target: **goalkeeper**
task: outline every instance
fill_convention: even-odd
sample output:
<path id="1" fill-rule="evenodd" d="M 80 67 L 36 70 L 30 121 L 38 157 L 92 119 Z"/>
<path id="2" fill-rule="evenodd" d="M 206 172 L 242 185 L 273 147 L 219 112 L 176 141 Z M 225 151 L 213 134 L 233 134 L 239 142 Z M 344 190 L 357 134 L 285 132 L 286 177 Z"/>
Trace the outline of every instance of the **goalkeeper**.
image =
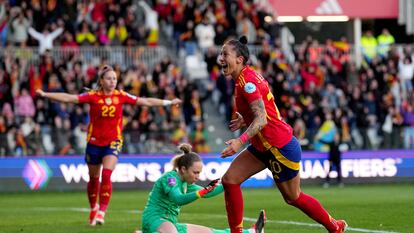
<path id="1" fill-rule="evenodd" d="M 142 215 L 142 233 L 162 233 L 166 232 L 171 233 L 230 233 L 230 229 L 224 230 L 218 230 L 203 226 L 191 224 L 185 224 L 177 223 L 177 218 L 180 212 L 180 207 L 195 201 L 200 198 L 207 198 L 215 196 L 223 192 L 223 186 L 218 183 L 218 179 L 211 182 L 205 188 L 194 184 L 199 178 L 202 168 L 202 162 L 200 156 L 196 153 L 192 152 L 190 144 L 182 144 L 178 147 L 183 153 L 172 158 L 173 170 L 162 175 L 155 183 L 151 191 L 145 208 Z M 243 230 L 243 233 L 263 233 L 264 224 L 266 219 L 263 209 L 260 213 L 258 221 L 249 229 Z"/>

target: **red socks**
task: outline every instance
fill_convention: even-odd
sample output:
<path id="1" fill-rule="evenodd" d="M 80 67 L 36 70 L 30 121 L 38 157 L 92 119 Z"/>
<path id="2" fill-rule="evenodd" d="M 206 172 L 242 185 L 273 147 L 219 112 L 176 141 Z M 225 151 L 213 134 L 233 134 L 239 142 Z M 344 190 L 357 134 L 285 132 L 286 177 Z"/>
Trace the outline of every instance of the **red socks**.
<path id="1" fill-rule="evenodd" d="M 88 198 L 91 210 L 93 208 L 94 208 L 97 202 L 97 200 L 99 189 L 99 177 L 90 177 L 90 180 L 87 185 L 87 190 Z"/>
<path id="2" fill-rule="evenodd" d="M 243 227 L 243 207 L 244 209 L 243 203 L 242 190 L 241 192 L 240 184 L 231 184 L 222 182 L 225 192 L 225 200 L 227 213 L 228 221 L 230 227 L 231 233 L 242 233 Z"/>
<path id="3" fill-rule="evenodd" d="M 243 201 L 242 192 L 239 184 L 231 184 L 223 182 L 223 186 L 225 191 L 225 198 L 228 221 L 230 227 L 231 233 L 242 233 L 243 227 Z M 323 207 L 318 200 L 302 192 L 301 192 L 299 196 L 291 205 L 292 205 L 300 209 L 306 214 L 314 220 L 321 224 L 330 232 L 337 230 L 337 224 L 335 219 L 333 219 Z"/>
<path id="4" fill-rule="evenodd" d="M 318 200 L 302 192 L 301 192 L 298 198 L 292 203 L 290 204 L 300 209 L 306 214 L 314 220 L 323 225 L 329 232 L 334 231 L 338 228 L 337 227 L 336 220 L 331 217 L 328 213 L 323 207 Z"/>
<path id="5" fill-rule="evenodd" d="M 99 210 L 105 212 L 109 203 L 111 197 L 112 191 L 112 187 L 111 178 L 112 170 L 104 168 L 102 171 L 102 180 L 100 190 L 100 195 L 99 206 L 100 204 Z"/>

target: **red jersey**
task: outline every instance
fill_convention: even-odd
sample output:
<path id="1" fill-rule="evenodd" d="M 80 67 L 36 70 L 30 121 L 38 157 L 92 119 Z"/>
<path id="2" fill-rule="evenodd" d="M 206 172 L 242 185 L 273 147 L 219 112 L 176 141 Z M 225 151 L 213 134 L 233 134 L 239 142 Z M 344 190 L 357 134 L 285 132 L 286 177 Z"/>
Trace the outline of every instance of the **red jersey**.
<path id="1" fill-rule="evenodd" d="M 258 73 L 248 66 L 245 66 L 236 81 L 235 94 L 235 102 L 237 111 L 242 115 L 247 126 L 251 124 L 254 119 L 254 115 L 249 106 L 252 102 L 258 99 L 262 99 L 264 103 L 267 120 L 267 124 L 260 132 L 250 139 L 251 144 L 257 149 L 263 152 L 273 146 L 281 149 L 284 146 L 291 140 L 293 133 L 292 127 L 282 120 L 278 109 L 274 101 L 274 97 L 269 88 L 268 82 Z"/>
<path id="2" fill-rule="evenodd" d="M 105 95 L 104 93 L 97 91 L 91 91 L 78 95 L 78 103 L 86 103 L 90 104 L 90 109 L 89 113 L 90 117 L 90 122 L 88 128 L 88 134 L 87 139 L 88 143 L 98 146 L 108 146 L 112 142 L 116 140 L 122 140 L 123 114 L 123 110 L 122 108 L 123 104 L 137 104 L 138 97 L 127 93 L 123 91 L 115 90 L 112 95 Z"/>

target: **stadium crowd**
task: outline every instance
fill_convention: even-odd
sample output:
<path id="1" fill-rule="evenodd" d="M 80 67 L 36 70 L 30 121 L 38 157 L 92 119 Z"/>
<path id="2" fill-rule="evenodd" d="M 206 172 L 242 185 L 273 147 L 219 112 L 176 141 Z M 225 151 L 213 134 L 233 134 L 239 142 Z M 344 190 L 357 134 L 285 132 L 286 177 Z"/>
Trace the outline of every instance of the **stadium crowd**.
<path id="1" fill-rule="evenodd" d="M 0 67 L 0 156 L 17 156 L 51 154 L 82 154 L 86 145 L 88 117 L 88 107 L 54 103 L 35 97 L 35 91 L 38 87 L 48 91 L 63 91 L 75 94 L 81 93 L 84 87 L 95 88 L 98 64 L 112 64 L 121 78 L 118 88 L 123 89 L 134 95 L 171 99 L 179 96 L 184 102 L 182 108 L 171 107 L 145 108 L 135 109 L 129 106 L 124 109 L 125 153 L 160 152 L 174 149 L 180 142 L 191 142 L 196 152 L 208 152 L 208 134 L 204 126 L 203 111 L 203 102 L 212 98 L 211 92 L 218 92 L 220 97 L 216 104 L 229 121 L 233 115 L 232 82 L 221 75 L 217 62 L 218 46 L 229 36 L 247 35 L 249 41 L 258 48 L 251 56 L 252 66 L 265 76 L 275 93 L 276 103 L 285 120 L 294 127 L 295 135 L 305 149 L 324 150 L 324 144 L 319 142 L 332 140 L 336 132 L 340 132 L 342 143 L 351 149 L 414 148 L 414 102 L 413 79 L 414 68 L 412 47 L 408 46 L 398 50 L 393 42 L 383 44 L 383 40 L 367 33 L 362 40 L 364 59 L 363 65 L 357 69 L 350 53 L 351 45 L 343 38 L 337 41 L 328 40 L 321 44 L 316 40 L 308 38 L 290 52 L 283 47 L 277 31 L 272 25 L 263 21 L 265 13 L 263 7 L 250 0 L 236 1 L 173 1 L 169 2 L 124 0 L 117 3 L 110 1 L 12 1 L 0 3 L 0 39 L 2 48 L 24 48 L 38 45 L 42 60 L 35 64 L 27 62 L 23 56 L 3 52 Z M 139 59 L 126 66 L 121 62 L 115 63 L 111 57 L 100 57 L 97 63 L 83 50 L 83 46 L 158 46 L 160 34 L 166 34 L 180 50 L 191 53 L 199 49 L 204 57 L 213 86 L 202 89 L 186 76 L 177 60 L 165 58 L 157 62 L 151 69 Z M 51 52 L 54 46 L 71 49 L 60 59 L 55 59 Z"/>

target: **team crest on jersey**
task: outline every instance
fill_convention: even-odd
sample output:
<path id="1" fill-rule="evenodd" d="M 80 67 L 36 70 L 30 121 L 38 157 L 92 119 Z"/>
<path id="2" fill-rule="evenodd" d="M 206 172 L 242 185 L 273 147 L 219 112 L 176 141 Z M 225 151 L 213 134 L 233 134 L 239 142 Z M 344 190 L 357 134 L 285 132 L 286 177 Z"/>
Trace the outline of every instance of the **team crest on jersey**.
<path id="1" fill-rule="evenodd" d="M 112 104 L 112 99 L 108 97 L 109 98 L 105 98 L 105 103 L 108 105 Z"/>
<path id="2" fill-rule="evenodd" d="M 245 84 L 244 90 L 248 93 L 250 94 L 256 91 L 256 85 L 250 82 L 249 82 Z"/>
<path id="3" fill-rule="evenodd" d="M 115 105 L 119 104 L 119 98 L 115 96 L 114 98 L 113 96 L 113 102 Z"/>
<path id="4" fill-rule="evenodd" d="M 171 186 L 175 186 L 176 184 L 176 178 L 172 177 L 169 177 L 168 180 L 168 185 Z"/>

